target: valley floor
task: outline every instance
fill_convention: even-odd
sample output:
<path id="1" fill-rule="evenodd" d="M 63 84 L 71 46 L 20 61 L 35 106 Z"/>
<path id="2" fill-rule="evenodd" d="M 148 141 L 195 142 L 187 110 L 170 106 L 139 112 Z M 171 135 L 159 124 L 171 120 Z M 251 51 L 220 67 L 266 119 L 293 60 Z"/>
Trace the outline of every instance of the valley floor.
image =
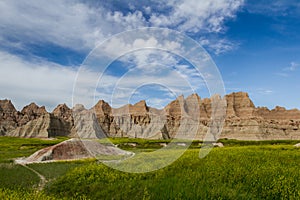
<path id="1" fill-rule="evenodd" d="M 118 171 L 94 160 L 87 160 L 67 162 L 61 162 L 26 165 L 46 178 L 46 185 L 41 191 L 39 190 L 40 178 L 32 171 L 20 165 L 16 165 L 12 161 L 15 157 L 27 156 L 41 148 L 58 143 L 67 138 L 61 138 L 54 140 L 27 139 L 0 137 L 0 199 L 300 199 L 300 162 L 300 150 L 292 145 L 299 141 L 265 141 L 257 142 L 245 141 L 223 140 L 224 148 L 215 148 L 203 159 L 199 159 L 199 142 L 195 142 L 180 158 L 170 165 L 162 169 L 147 173 L 127 173 Z M 140 153 L 157 150 L 160 144 L 167 141 L 152 141 L 121 139 L 111 140 L 124 149 Z M 127 145 L 133 143 L 137 146 Z"/>

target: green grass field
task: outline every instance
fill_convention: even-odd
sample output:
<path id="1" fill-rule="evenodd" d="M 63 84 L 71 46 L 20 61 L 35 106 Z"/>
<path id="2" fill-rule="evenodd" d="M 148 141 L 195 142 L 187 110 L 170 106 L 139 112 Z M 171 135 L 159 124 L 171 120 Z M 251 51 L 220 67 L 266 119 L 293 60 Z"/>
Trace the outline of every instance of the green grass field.
<path id="1" fill-rule="evenodd" d="M 298 141 L 264 141 L 260 142 L 225 140 L 221 140 L 225 144 L 225 148 L 215 148 L 204 159 L 199 159 L 199 142 L 195 142 L 180 158 L 170 165 L 164 168 L 153 172 L 136 174 L 117 171 L 93 160 L 39 164 L 28 165 L 45 176 L 48 182 L 43 191 L 36 191 L 39 178 L 32 172 L 21 166 L 13 164 L 11 160 L 16 157 L 26 156 L 40 148 L 60 142 L 63 138 L 56 140 L 25 139 L 0 137 L 0 199 L 300 199 L 300 150 L 292 146 Z M 134 150 L 143 153 L 142 149 L 148 150 L 158 148 L 158 143 L 169 141 L 153 141 L 122 139 L 113 139 L 112 141 L 120 145 L 131 142 L 137 143 L 137 147 L 130 147 Z M 128 151 L 129 146 L 124 145 Z"/>
<path id="2" fill-rule="evenodd" d="M 33 138 L 18 138 L 4 137 L 0 137 L 0 163 L 8 162 L 9 163 L 13 162 L 13 159 L 19 157 L 29 156 L 30 155 L 36 151 L 45 147 L 53 145 L 58 143 L 67 139 L 68 138 L 57 138 L 53 140 L 45 140 Z"/>

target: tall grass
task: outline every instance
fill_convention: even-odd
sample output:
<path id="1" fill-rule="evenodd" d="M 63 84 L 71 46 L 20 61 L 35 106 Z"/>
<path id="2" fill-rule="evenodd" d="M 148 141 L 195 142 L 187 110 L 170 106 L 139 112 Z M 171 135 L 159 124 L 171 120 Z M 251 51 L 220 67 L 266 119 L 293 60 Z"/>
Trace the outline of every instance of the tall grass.
<path id="1" fill-rule="evenodd" d="M 93 160 L 28 165 L 45 176 L 49 182 L 43 192 L 34 191 L 39 181 L 36 174 L 21 166 L 11 163 L 14 157 L 26 156 L 41 148 L 54 144 L 66 139 L 50 140 L 12 138 L 0 137 L 0 199 L 130 199 L 300 199 L 300 149 L 291 146 L 299 141 L 266 141 L 256 142 L 250 141 L 220 140 L 225 144 L 225 148 L 214 148 L 206 158 L 198 159 L 200 141 L 194 142 L 189 150 L 185 152 L 183 156 L 167 167 L 154 172 L 139 174 L 133 174 L 117 171 L 102 164 L 98 164 Z M 123 146 L 127 148 L 137 149 L 145 149 L 150 148 L 157 149 L 161 142 L 170 142 L 163 140 L 155 140 L 147 141 L 140 139 L 113 139 L 114 142 L 120 145 L 131 142 L 138 143 L 137 147 Z"/>
<path id="2" fill-rule="evenodd" d="M 62 197 L 63 196 L 73 197 L 73 194 L 79 193 L 93 199 L 203 199 L 300 199 L 300 174 L 299 167 L 300 151 L 288 145 L 284 145 L 276 146 L 268 145 L 263 147 L 234 147 L 214 149 L 208 156 L 203 159 L 198 159 L 198 150 L 188 150 L 184 156 L 166 168 L 154 172 L 143 174 L 131 174 L 118 171 L 107 167 L 101 164 L 90 164 L 83 167 L 77 168 L 58 179 L 48 186 L 46 190 L 49 194 L 54 194 Z"/>
<path id="3" fill-rule="evenodd" d="M 38 176 L 28 169 L 20 165 L 16 165 L 11 163 L 4 163 L 0 164 L 0 188 L 8 188 L 12 189 L 17 188 L 25 188 L 29 189 L 34 187 L 37 186 L 40 180 Z"/>
<path id="4" fill-rule="evenodd" d="M 95 162 L 95 160 L 93 159 L 84 159 L 86 160 L 70 161 L 64 161 L 48 163 L 38 163 L 27 165 L 31 168 L 35 170 L 44 176 L 48 181 L 56 178 L 66 174 L 69 171 L 77 167 L 83 166 L 91 162 Z"/>
<path id="5" fill-rule="evenodd" d="M 5 137 L 0 137 L 0 163 L 7 162 L 12 162 L 14 158 L 28 156 L 35 152 L 36 151 L 45 147 L 53 145 L 63 141 L 67 139 L 62 137 L 51 140 L 45 140 L 34 138 L 25 138 Z"/>
<path id="6" fill-rule="evenodd" d="M 32 190 L 17 189 L 11 190 L 13 189 L 0 188 L 0 199 L 3 200 L 56 200 L 58 199 L 57 197 L 48 195 L 43 192 L 39 192 Z M 70 198 L 66 197 L 58 198 L 61 199 L 62 200 L 73 199 L 82 200 L 86 200 L 87 198 L 83 196 L 79 196 L 81 197 Z"/>

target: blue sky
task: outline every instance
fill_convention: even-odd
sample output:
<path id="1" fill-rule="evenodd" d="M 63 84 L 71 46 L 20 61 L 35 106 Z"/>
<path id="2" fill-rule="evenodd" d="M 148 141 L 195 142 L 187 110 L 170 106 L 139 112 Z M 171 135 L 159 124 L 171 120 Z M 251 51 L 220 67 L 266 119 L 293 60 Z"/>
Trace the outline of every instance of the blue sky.
<path id="1" fill-rule="evenodd" d="M 191 38 L 203 46 L 217 66 L 223 79 L 226 93 L 241 91 L 248 92 L 256 106 L 266 106 L 272 109 L 276 104 L 290 109 L 299 108 L 300 92 L 300 72 L 300 2 L 296 0 L 268 0 L 264 1 L 254 0 L 176 0 L 163 1 L 155 0 L 146 1 L 132 0 L 97 1 L 63 0 L 44 1 L 30 0 L 25 1 L 11 0 L 1 0 L 0 8 L 0 99 L 6 98 L 11 99 L 18 109 L 33 101 L 46 107 L 50 112 L 58 103 L 67 103 L 71 108 L 75 82 L 80 80 L 84 86 L 94 88 L 94 90 L 82 90 L 83 94 L 89 103 L 96 98 L 103 99 L 117 107 L 127 102 L 134 103 L 144 98 L 152 106 L 161 107 L 181 94 L 186 96 L 195 90 L 202 98 L 210 95 L 204 83 L 209 74 L 203 73 L 200 77 L 188 62 L 172 53 L 159 51 L 149 52 L 142 50 L 138 52 L 129 52 L 113 61 L 102 77 L 88 69 L 84 70 L 80 67 L 82 63 L 89 63 L 88 56 L 95 47 L 115 35 L 126 31 L 144 27 L 153 27 L 166 28 L 177 31 Z M 108 47 L 112 54 L 122 47 L 134 46 L 139 38 L 135 36 L 137 40 L 122 41 L 116 40 Z M 158 41 L 176 47 L 178 41 L 160 41 L 157 37 L 141 41 L 144 45 L 153 45 Z M 84 75 L 77 79 L 79 70 L 84 71 Z M 163 84 L 153 83 L 156 79 L 161 80 Z M 95 82 L 102 78 L 96 87 Z M 149 81 L 148 85 L 143 83 Z M 157 77 L 153 78 L 154 73 Z M 191 90 L 187 89 L 189 85 Z"/>

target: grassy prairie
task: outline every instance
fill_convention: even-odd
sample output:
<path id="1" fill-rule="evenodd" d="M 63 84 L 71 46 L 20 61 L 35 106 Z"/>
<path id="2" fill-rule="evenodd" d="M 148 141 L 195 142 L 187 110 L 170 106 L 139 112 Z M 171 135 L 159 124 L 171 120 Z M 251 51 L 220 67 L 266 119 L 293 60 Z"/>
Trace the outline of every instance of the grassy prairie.
<path id="1" fill-rule="evenodd" d="M 72 169 L 74 169 L 74 168 L 86 165 L 88 163 L 96 161 L 91 159 L 87 159 L 85 160 L 73 161 L 69 162 L 64 161 L 48 163 L 38 163 L 27 165 L 31 168 L 35 170 L 41 174 L 49 181 L 53 180 L 65 174 Z"/>
<path id="2" fill-rule="evenodd" d="M 38 176 L 30 171 L 30 170 L 20 165 L 16 165 L 12 163 L 1 163 L 0 166 L 0 188 L 8 188 L 13 189 L 17 187 L 18 188 L 24 188 L 29 189 L 34 187 L 37 186 L 40 180 Z"/>
<path id="3" fill-rule="evenodd" d="M 169 166 L 154 172 L 143 174 L 131 174 L 117 171 L 101 164 L 92 163 L 80 168 L 76 168 L 65 175 L 59 178 L 48 186 L 46 190 L 48 194 L 54 194 L 62 197 L 64 196 L 73 197 L 74 194 L 79 193 L 92 199 L 131 199 L 135 196 L 135 199 L 300 199 L 300 174 L 299 167 L 300 151 L 289 145 L 266 145 L 261 147 L 251 146 L 219 148 L 214 149 L 208 156 L 203 159 L 198 159 L 198 150 L 193 149 L 189 150 L 179 159 Z"/>
<path id="4" fill-rule="evenodd" d="M 300 150 L 292 146 L 299 141 L 264 141 L 260 142 L 228 140 L 221 140 L 225 144 L 225 148 L 215 148 L 203 159 L 199 159 L 199 141 L 193 143 L 190 149 L 185 152 L 183 156 L 167 167 L 150 173 L 126 173 L 115 170 L 93 160 L 51 163 L 43 164 L 33 164 L 28 166 L 45 176 L 48 182 L 43 191 L 36 192 L 35 188 L 40 180 L 33 172 L 10 162 L 15 157 L 26 156 L 43 147 L 57 143 L 65 139 L 49 140 L 10 138 L 0 138 L 0 148 L 1 152 L 0 161 L 0 199 L 300 199 Z M 160 148 L 160 144 L 168 141 L 155 140 L 149 141 L 138 139 L 128 139 L 111 139 L 116 144 L 122 145 L 128 150 L 134 150 L 141 154 L 145 153 L 150 149 L 154 150 Z M 126 145 L 126 143 L 137 143 L 136 147 Z"/>
<path id="5" fill-rule="evenodd" d="M 40 180 L 38 176 L 34 173 L 28 169 L 20 165 L 13 164 L 13 159 L 20 157 L 28 156 L 36 151 L 45 147 L 53 145 L 58 143 L 68 138 L 57 138 L 53 140 L 47 140 L 28 138 L 0 137 L 0 188 L 5 189 L 27 190 L 36 188 Z M 61 171 L 61 169 L 54 169 L 51 174 L 53 176 Z M 72 167 L 72 165 L 68 165 L 68 169 Z M 48 173 L 45 173 L 46 178 Z M 41 166 L 39 170 L 43 169 Z"/>
<path id="6" fill-rule="evenodd" d="M 28 156 L 35 152 L 36 151 L 45 147 L 53 145 L 63 141 L 67 139 L 62 137 L 51 140 L 47 140 L 32 138 L 24 138 L 4 137 L 0 137 L 0 163 L 8 162 L 13 162 L 13 159 L 16 158 L 21 157 Z"/>

